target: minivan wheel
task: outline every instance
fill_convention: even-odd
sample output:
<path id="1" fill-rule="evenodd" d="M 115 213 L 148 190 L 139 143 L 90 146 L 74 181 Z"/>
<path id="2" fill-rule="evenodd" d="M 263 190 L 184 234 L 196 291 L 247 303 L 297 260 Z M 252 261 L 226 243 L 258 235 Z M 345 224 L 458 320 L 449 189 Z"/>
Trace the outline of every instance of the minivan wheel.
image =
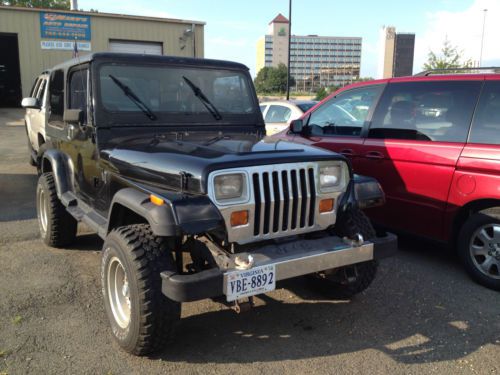
<path id="1" fill-rule="evenodd" d="M 102 291 L 104 298 L 105 308 L 110 322 L 112 335 L 116 341 L 125 351 L 137 355 L 144 355 L 163 350 L 172 339 L 175 326 L 180 317 L 181 304 L 170 299 L 163 295 L 161 290 L 162 282 L 160 275 L 162 271 L 175 271 L 176 267 L 171 252 L 164 238 L 154 236 L 148 224 L 137 224 L 117 228 L 108 234 L 103 247 L 101 270 Z"/>
<path id="2" fill-rule="evenodd" d="M 77 221 L 68 213 L 58 197 L 54 180 L 52 173 L 44 173 L 39 177 L 36 192 L 36 203 L 38 223 L 41 237 L 47 246 L 56 247 L 63 247 L 72 243 L 76 237 L 77 229 Z"/>
<path id="3" fill-rule="evenodd" d="M 477 282 L 482 285 L 495 290 L 500 290 L 500 219 L 490 214 L 486 210 L 475 214 L 470 217 L 463 226 L 458 239 L 458 252 L 462 262 L 470 276 Z"/>

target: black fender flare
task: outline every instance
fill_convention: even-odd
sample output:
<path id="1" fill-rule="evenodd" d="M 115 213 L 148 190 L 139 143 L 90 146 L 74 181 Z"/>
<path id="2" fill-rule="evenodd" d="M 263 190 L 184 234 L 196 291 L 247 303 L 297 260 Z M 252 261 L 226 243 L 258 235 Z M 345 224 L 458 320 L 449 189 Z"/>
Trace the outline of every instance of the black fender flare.
<path id="1" fill-rule="evenodd" d="M 150 195 L 144 192 L 129 187 L 119 190 L 114 196 L 111 203 L 108 217 L 107 234 L 113 228 L 116 221 L 120 205 L 132 211 L 146 220 L 150 225 L 152 230 L 155 235 L 169 237 L 179 235 L 178 227 L 175 216 L 173 212 L 171 202 L 164 200 L 164 204 L 160 206 L 153 204 L 150 199 Z"/>
<path id="2" fill-rule="evenodd" d="M 377 180 L 372 177 L 354 174 L 353 178 L 354 188 L 354 194 L 356 199 L 358 203 L 359 208 L 363 209 L 373 207 L 381 206 L 385 204 L 385 194 L 381 186 Z"/>
<path id="3" fill-rule="evenodd" d="M 55 149 L 47 149 L 44 143 L 40 149 L 38 155 L 40 172 L 43 173 L 51 171 L 54 177 L 58 198 L 62 199 L 63 194 L 73 190 L 73 167 L 71 159 L 67 155 L 60 151 Z M 48 167 L 50 164 L 50 170 Z"/>
<path id="4" fill-rule="evenodd" d="M 164 237 L 179 236 L 183 234 L 195 235 L 216 230 L 224 229 L 224 222 L 222 216 L 219 211 L 207 196 L 177 196 L 176 194 L 170 197 L 171 199 L 159 194 L 153 194 L 163 199 L 164 204 L 160 205 L 153 204 L 150 199 L 150 192 L 138 190 L 137 188 L 127 187 L 118 191 L 114 196 L 111 203 L 108 218 L 107 234 L 114 227 L 119 213 L 119 207 L 123 207 L 132 211 L 146 220 L 150 225 L 152 230 L 155 235 Z"/>

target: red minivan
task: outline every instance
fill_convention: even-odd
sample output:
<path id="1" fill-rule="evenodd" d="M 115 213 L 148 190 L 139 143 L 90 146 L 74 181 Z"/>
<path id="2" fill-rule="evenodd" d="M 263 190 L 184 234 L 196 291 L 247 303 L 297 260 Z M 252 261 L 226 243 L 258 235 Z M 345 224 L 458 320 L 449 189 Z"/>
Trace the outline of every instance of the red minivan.
<path id="1" fill-rule="evenodd" d="M 337 91 L 310 110 L 299 120 L 293 122 L 288 133 L 281 135 L 294 141 L 329 149 L 343 154 L 350 159 L 356 173 L 376 177 L 386 192 L 386 206 L 366 210 L 374 222 L 385 227 L 422 236 L 452 244 L 457 250 L 467 270 L 476 281 L 492 289 L 500 290 L 500 73 L 457 74 L 456 70 L 452 75 L 430 71 L 416 76 L 370 81 L 354 84 Z"/>

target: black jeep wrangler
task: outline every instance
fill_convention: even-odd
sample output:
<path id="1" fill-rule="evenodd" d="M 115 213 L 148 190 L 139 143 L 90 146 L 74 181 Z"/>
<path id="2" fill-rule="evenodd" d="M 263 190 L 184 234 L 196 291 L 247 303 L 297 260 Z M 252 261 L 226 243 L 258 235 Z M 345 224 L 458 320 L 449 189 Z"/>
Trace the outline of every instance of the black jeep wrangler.
<path id="1" fill-rule="evenodd" d="M 346 158 L 335 153 L 265 137 L 265 127 L 248 69 L 240 64 L 222 61 L 159 56 L 97 53 L 56 66 L 51 72 L 49 86 L 50 114 L 46 131 L 47 140 L 38 153 L 39 177 L 36 200 L 41 236 L 48 246 L 63 247 L 75 240 L 78 222 L 82 221 L 95 230 L 104 240 L 101 271 L 104 302 L 115 339 L 128 352 L 141 355 L 161 349 L 172 335 L 174 325 L 180 318 L 180 303 L 210 298 L 232 306 L 237 311 L 252 306 L 254 295 L 272 291 L 280 280 L 306 275 L 313 285 L 333 295 L 351 296 L 366 289 L 375 277 L 378 259 L 391 255 L 397 250 L 396 237 L 390 234 L 377 235 L 360 208 L 383 202 L 384 196 L 375 180 L 354 176 Z"/>

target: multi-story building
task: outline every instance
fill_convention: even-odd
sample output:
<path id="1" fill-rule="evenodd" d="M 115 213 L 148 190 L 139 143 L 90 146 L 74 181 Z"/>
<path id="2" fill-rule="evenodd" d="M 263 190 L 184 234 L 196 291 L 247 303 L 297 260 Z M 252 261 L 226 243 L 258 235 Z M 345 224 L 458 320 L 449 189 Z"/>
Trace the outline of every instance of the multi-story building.
<path id="1" fill-rule="evenodd" d="M 396 33 L 396 28 L 392 26 L 384 27 L 381 29 L 380 40 L 381 45 L 380 56 L 378 78 L 387 78 L 405 76 L 413 75 L 413 66 L 415 39 L 415 34 L 409 33 Z"/>
<path id="2" fill-rule="evenodd" d="M 341 86 L 348 84 L 359 78 L 360 70 L 362 38 L 358 37 L 341 37 L 310 35 L 304 36 L 292 35 L 290 49 L 290 72 L 296 83 L 296 90 L 305 91 L 315 90 L 320 87 Z M 280 14 L 270 22 L 268 33 L 257 42 L 257 57 L 256 72 L 267 66 L 277 67 L 281 62 L 287 66 L 289 22 L 287 18 Z"/>

